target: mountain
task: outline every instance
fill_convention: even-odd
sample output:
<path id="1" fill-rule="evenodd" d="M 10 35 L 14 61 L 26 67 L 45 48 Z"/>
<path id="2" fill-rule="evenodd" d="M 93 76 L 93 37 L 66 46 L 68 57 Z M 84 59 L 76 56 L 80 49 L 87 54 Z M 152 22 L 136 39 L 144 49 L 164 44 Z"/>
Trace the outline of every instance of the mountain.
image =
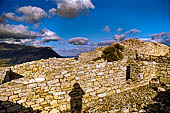
<path id="1" fill-rule="evenodd" d="M 14 44 L 0 43 L 0 66 L 12 65 L 19 64 L 26 62 L 34 61 L 35 60 L 46 59 L 51 57 L 62 58 L 62 56 L 61 56 L 55 52 L 52 48 L 48 47 L 41 47 L 27 46 Z"/>

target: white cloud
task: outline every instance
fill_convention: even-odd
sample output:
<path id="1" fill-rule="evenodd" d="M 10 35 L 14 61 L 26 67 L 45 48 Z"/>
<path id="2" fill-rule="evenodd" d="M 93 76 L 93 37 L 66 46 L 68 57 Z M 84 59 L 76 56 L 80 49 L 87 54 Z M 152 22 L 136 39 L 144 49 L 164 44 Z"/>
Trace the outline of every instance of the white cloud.
<path id="1" fill-rule="evenodd" d="M 122 28 L 118 28 L 117 31 L 118 34 L 124 29 Z"/>
<path id="2" fill-rule="evenodd" d="M 48 11 L 52 14 L 50 15 L 54 15 L 54 13 L 58 15 L 59 16 L 67 18 L 73 18 L 79 16 L 81 14 L 87 15 L 89 12 L 89 8 L 95 9 L 93 8 L 95 8 L 91 1 L 92 0 L 55 0 L 57 4 L 58 8 L 56 9 L 57 10 L 51 9 Z"/>
<path id="3" fill-rule="evenodd" d="M 59 37 L 56 33 L 45 28 L 44 29 L 40 31 L 42 35 L 41 34 L 42 38 L 43 43 L 44 42 L 55 41 L 61 40 L 63 39 Z"/>
<path id="4" fill-rule="evenodd" d="M 16 14 L 11 12 L 3 14 L 0 18 L 0 20 L 4 20 L 3 21 L 10 19 L 8 20 L 11 20 L 19 22 L 23 22 L 32 23 L 36 25 L 34 26 L 35 28 L 39 26 L 39 22 L 47 16 L 46 12 L 42 9 L 38 7 L 28 6 L 23 6 L 25 7 L 21 7 L 16 10 L 17 13 L 21 13 L 23 15 L 21 16 L 17 16 Z"/>
<path id="5" fill-rule="evenodd" d="M 127 34 L 137 34 L 141 32 L 141 31 L 136 29 L 132 29 L 124 33 Z"/>
<path id="6" fill-rule="evenodd" d="M 49 9 L 48 13 L 49 11 L 49 16 L 50 18 L 54 16 L 56 13 L 56 9 L 54 8 L 50 9 Z"/>
<path id="7" fill-rule="evenodd" d="M 19 21 L 23 21 L 23 18 L 22 17 L 18 17 L 14 14 L 16 13 L 9 12 L 9 13 L 2 14 L 4 15 L 2 16 L 4 19 L 8 19 L 19 22 Z"/>
<path id="8" fill-rule="evenodd" d="M 40 36 L 40 34 L 33 31 L 29 31 L 29 27 L 27 26 L 21 25 L 23 24 L 17 25 L 5 24 L 1 24 L 0 22 L 0 39 L 5 38 L 9 38 L 20 39 L 35 38 Z"/>
<path id="9" fill-rule="evenodd" d="M 170 46 L 170 32 L 159 32 L 161 33 L 153 34 L 150 35 L 152 40 L 153 40 L 159 43 L 165 44 L 169 46 Z"/>
<path id="10" fill-rule="evenodd" d="M 103 30 L 105 32 L 110 32 L 110 30 L 109 26 L 105 26 Z"/>
<path id="11" fill-rule="evenodd" d="M 92 47 L 91 46 L 87 47 L 79 47 L 68 49 L 59 49 L 55 50 L 58 51 L 56 52 L 63 56 L 77 56 L 81 53 L 83 52 L 87 52 L 92 51 L 96 49 L 96 47 Z"/>
<path id="12" fill-rule="evenodd" d="M 119 34 L 121 35 L 115 34 L 114 37 L 115 40 L 122 41 L 126 38 L 126 35 L 124 34 Z"/>
<path id="13" fill-rule="evenodd" d="M 21 7 L 16 10 L 17 12 L 25 14 L 21 17 L 24 18 L 25 21 L 27 22 L 31 22 L 38 23 L 41 19 L 45 18 L 47 14 L 46 13 L 44 10 L 38 7 L 27 6 Z"/>
<path id="14" fill-rule="evenodd" d="M 119 33 L 123 30 L 122 28 L 118 28 L 117 30 L 117 34 L 116 34 L 112 37 L 117 41 L 122 41 L 126 39 L 133 38 L 134 39 L 135 37 L 135 39 L 140 37 L 137 36 L 135 36 L 141 32 L 142 31 L 135 29 L 130 29 L 130 30 L 123 33 Z"/>
<path id="15" fill-rule="evenodd" d="M 3 42 L 13 44 L 30 45 L 34 45 L 36 46 L 41 45 L 50 41 L 59 41 L 59 40 L 63 41 L 63 39 L 56 35 L 56 33 L 47 29 L 44 29 L 40 31 L 42 32 L 38 32 L 30 31 L 28 26 L 25 26 L 21 24 L 19 25 L 3 24 L 0 23 L 0 42 Z M 39 40 L 37 40 L 37 38 L 42 38 Z"/>
<path id="16" fill-rule="evenodd" d="M 74 37 L 76 38 L 72 38 L 68 40 L 68 43 L 75 45 L 88 45 L 88 41 L 90 41 L 86 38 L 82 37 Z"/>
<path id="17" fill-rule="evenodd" d="M 110 45 L 115 42 L 117 41 L 113 40 L 105 40 L 107 41 L 96 42 L 91 44 L 91 46 L 106 46 Z"/>

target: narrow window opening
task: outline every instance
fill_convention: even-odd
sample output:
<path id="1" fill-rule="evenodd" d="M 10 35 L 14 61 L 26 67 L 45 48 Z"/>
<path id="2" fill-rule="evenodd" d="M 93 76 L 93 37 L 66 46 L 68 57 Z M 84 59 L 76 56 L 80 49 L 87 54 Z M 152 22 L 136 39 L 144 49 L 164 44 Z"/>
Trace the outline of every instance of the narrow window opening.
<path id="1" fill-rule="evenodd" d="M 131 79 L 130 74 L 130 66 L 127 66 L 126 73 L 126 80 Z"/>

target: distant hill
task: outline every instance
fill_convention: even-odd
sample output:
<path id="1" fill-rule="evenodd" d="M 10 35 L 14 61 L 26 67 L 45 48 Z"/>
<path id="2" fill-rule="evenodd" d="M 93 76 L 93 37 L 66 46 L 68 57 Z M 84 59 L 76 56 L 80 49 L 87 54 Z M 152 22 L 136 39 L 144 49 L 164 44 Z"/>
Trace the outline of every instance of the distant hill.
<path id="1" fill-rule="evenodd" d="M 27 46 L 14 44 L 0 43 L 0 66 L 7 66 L 11 65 L 20 64 L 26 62 L 37 60 L 50 58 L 51 57 L 62 58 L 62 56 L 61 56 L 54 51 L 54 50 L 49 47 L 39 47 Z"/>

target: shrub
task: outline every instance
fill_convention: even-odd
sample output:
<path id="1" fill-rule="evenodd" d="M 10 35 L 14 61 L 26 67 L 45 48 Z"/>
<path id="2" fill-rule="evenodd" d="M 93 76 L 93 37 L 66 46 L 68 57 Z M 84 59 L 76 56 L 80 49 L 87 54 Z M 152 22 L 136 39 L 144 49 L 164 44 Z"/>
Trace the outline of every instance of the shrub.
<path id="1" fill-rule="evenodd" d="M 124 47 L 118 43 L 110 46 L 109 46 L 103 50 L 102 58 L 103 58 L 109 62 L 121 60 L 124 58 L 122 53 L 124 49 Z"/>

